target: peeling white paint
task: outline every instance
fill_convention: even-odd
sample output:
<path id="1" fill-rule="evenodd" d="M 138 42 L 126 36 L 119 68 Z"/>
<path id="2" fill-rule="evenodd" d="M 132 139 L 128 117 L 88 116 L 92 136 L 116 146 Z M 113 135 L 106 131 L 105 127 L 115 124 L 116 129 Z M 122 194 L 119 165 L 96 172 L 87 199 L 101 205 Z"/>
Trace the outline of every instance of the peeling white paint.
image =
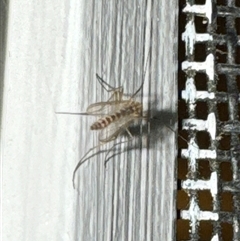
<path id="1" fill-rule="evenodd" d="M 215 93 L 213 92 L 209 93 L 211 92 L 205 91 L 196 91 L 195 94 L 195 99 L 194 97 L 195 101 L 197 99 L 205 100 L 208 99 L 215 99 Z M 193 103 L 192 99 L 193 101 L 193 93 L 188 93 L 188 90 L 183 90 L 181 95 L 182 99 L 186 99 L 184 100 L 189 101 L 189 104 L 192 104 Z M 197 101 L 193 102 L 195 103 Z M 190 99 L 191 97 L 191 101 Z"/>
<path id="2" fill-rule="evenodd" d="M 188 53 L 189 51 L 189 54 L 193 54 L 194 48 L 195 41 L 196 42 L 201 42 L 212 41 L 213 39 L 213 37 L 209 34 L 208 33 L 200 34 L 196 33 L 195 25 L 193 20 L 192 19 L 186 24 L 185 31 L 182 35 L 182 41 L 185 41 L 185 48 Z"/>
<path id="3" fill-rule="evenodd" d="M 207 18 L 209 23 L 211 24 L 212 22 L 212 1 L 210 0 L 206 0 L 206 1 L 205 5 L 191 5 L 187 2 L 186 6 L 183 10 L 183 12 L 196 13 L 194 14 L 199 15 Z"/>
<path id="4" fill-rule="evenodd" d="M 206 121 L 197 119 L 185 119 L 182 121 L 183 127 L 183 129 L 188 130 L 192 130 L 205 131 L 209 132 L 210 136 L 211 136 L 212 140 L 215 140 L 216 136 L 216 118 L 214 113 L 210 113 Z"/>
<path id="5" fill-rule="evenodd" d="M 192 198 L 191 198 L 189 210 L 185 210 L 181 211 L 181 215 L 182 219 L 190 220 L 193 226 L 195 226 L 197 222 L 197 221 L 206 220 L 211 220 L 216 221 L 220 218 L 219 217 L 218 213 L 216 213 L 209 211 L 201 211 L 199 207 L 195 197 L 194 197 Z M 193 231 L 195 231 L 194 229 Z"/>
<path id="6" fill-rule="evenodd" d="M 189 179 L 182 182 L 182 187 L 183 189 L 196 190 L 210 190 L 210 191 L 213 197 L 214 196 L 216 195 L 218 191 L 217 186 L 217 173 L 215 172 L 214 171 L 211 175 L 210 180 L 200 180 L 194 181 L 196 180 L 191 180 Z"/>
<path id="7" fill-rule="evenodd" d="M 237 233 L 239 232 L 239 222 L 237 217 L 233 217 L 233 222 L 234 232 Z"/>
<path id="8" fill-rule="evenodd" d="M 216 236 L 215 234 L 211 240 L 212 241 L 219 241 L 219 237 L 217 233 Z"/>
<path id="9" fill-rule="evenodd" d="M 216 120 L 215 113 L 210 113 L 208 116 L 206 124 L 206 127 L 211 136 L 212 140 L 215 140 L 216 136 Z"/>
<path id="10" fill-rule="evenodd" d="M 216 159 L 217 155 L 215 150 L 202 149 L 198 151 L 198 155 L 197 159 L 208 159 L 206 158 L 212 159 Z M 190 158 L 192 153 L 188 151 L 190 150 L 188 149 L 182 149 L 181 152 L 181 156 L 184 158 Z"/>
<path id="11" fill-rule="evenodd" d="M 206 100 L 210 99 L 213 100 L 216 98 L 215 93 L 206 91 L 198 91 L 195 84 L 194 75 L 198 72 L 205 72 L 211 82 L 214 80 L 214 54 L 209 54 L 204 62 L 188 61 L 182 62 L 182 70 L 185 71 L 188 75 L 185 88 L 181 93 L 182 97 L 187 103 L 189 110 L 193 112 L 195 111 L 197 100 Z M 198 202 L 197 197 L 191 195 L 189 210 L 185 210 L 181 211 L 181 215 L 182 219 L 190 220 L 191 230 L 192 233 L 196 233 L 196 228 L 200 220 L 212 220 L 217 221 L 219 218 L 219 214 L 209 211 L 201 211 Z M 217 155 L 216 150 L 210 150 L 200 149 L 195 141 L 196 137 L 192 137 L 189 142 L 188 149 L 181 149 L 181 156 L 189 161 L 188 166 L 192 173 L 196 173 L 197 159 L 216 159 Z M 182 39 L 185 43 L 186 55 L 194 55 L 195 43 L 211 41 L 213 40 L 213 36 L 207 33 L 197 33 L 195 26 L 194 20 L 192 17 L 187 23 L 185 27 L 185 31 L 182 35 Z M 182 129 L 188 130 L 207 131 L 211 137 L 211 141 L 216 139 L 216 118 L 214 113 L 209 113 L 207 119 L 208 120 L 200 120 L 195 118 L 182 120 Z M 210 191 L 214 201 L 217 197 L 218 189 L 218 179 L 217 172 L 212 172 L 209 180 L 191 180 L 189 179 L 182 182 L 182 188 L 188 190 L 210 190 Z M 190 5 L 189 0 L 182 12 L 192 13 L 197 16 L 201 16 L 205 18 L 204 20 L 208 20 L 208 24 L 212 24 L 212 0 L 206 0 L 206 3 L 202 5 Z M 211 240 L 215 241 L 219 240 L 218 234 L 215 234 Z M 206 25 L 207 21 L 205 21 Z"/>
<path id="12" fill-rule="evenodd" d="M 205 91 L 197 91 L 197 93 L 196 98 L 199 99 L 215 99 L 215 93 L 213 92 L 209 93 L 211 92 Z"/>
<path id="13" fill-rule="evenodd" d="M 194 172 L 196 171 L 196 160 L 199 154 L 199 148 L 197 144 L 193 138 L 191 138 L 189 144 L 188 148 L 189 162 L 189 166 L 191 171 Z"/>
<path id="14" fill-rule="evenodd" d="M 196 87 L 194 83 L 194 79 L 190 77 L 191 78 L 187 78 L 186 85 L 186 90 L 183 92 L 182 90 L 182 98 L 189 102 L 189 104 L 192 104 L 196 102 Z"/>
<path id="15" fill-rule="evenodd" d="M 211 92 L 211 93 L 207 91 L 197 91 L 196 88 L 194 81 L 195 80 L 191 77 L 189 78 L 187 78 L 185 90 L 182 91 L 181 94 L 182 99 L 185 99 L 189 106 L 190 110 L 194 110 L 196 105 L 196 101 L 199 99 L 215 99 L 215 93 Z"/>
<path id="16" fill-rule="evenodd" d="M 204 71 L 208 76 L 210 80 L 214 80 L 214 58 L 213 54 L 209 54 L 206 59 L 206 61 L 202 62 L 194 62 L 184 61 L 182 64 L 182 70 L 194 70 L 198 72 L 199 71 Z"/>

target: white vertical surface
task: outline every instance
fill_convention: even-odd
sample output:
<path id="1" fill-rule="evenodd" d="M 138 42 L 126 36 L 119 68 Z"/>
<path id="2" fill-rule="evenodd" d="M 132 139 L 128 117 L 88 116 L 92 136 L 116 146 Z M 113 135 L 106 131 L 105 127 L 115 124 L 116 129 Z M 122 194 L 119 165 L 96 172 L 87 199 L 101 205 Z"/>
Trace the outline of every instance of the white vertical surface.
<path id="1" fill-rule="evenodd" d="M 20 1 L 12 0 L 9 6 L 8 32 L 6 51 L 2 124 L 3 188 L 3 240 L 13 241 L 18 240 L 158 240 L 171 240 L 174 235 L 175 199 L 175 139 L 174 134 L 164 126 L 163 122 L 169 125 L 175 121 L 177 94 L 176 96 L 177 4 L 166 1 L 152 3 L 108 1 Z M 143 138 L 136 137 L 132 149 L 127 145 L 122 145 L 124 152 L 110 159 L 106 168 L 104 168 L 104 153 L 97 155 L 81 166 L 77 174 L 78 192 L 72 189 L 71 177 L 75 165 L 88 149 L 97 144 L 97 134 L 88 130 L 95 117 L 63 115 L 56 115 L 55 111 L 84 112 L 88 105 L 97 101 L 106 100 L 108 95 L 101 89 L 96 80 L 95 73 L 99 73 L 110 85 L 118 86 L 123 82 L 127 93 L 131 94 L 140 86 L 151 44 L 151 57 L 149 61 L 143 93 L 144 107 L 162 119 L 157 123 L 143 124 Z M 108 145 L 102 149 L 106 153 Z"/>
<path id="2" fill-rule="evenodd" d="M 78 152 L 78 140 L 77 134 L 79 126 L 78 119 L 71 118 L 58 118 L 53 111 L 56 107 L 54 98 L 64 94 L 64 104 L 77 102 L 78 95 L 73 93 L 80 80 L 74 74 L 79 63 L 77 61 L 79 57 L 81 37 L 81 21 L 83 6 L 79 5 L 72 6 L 68 1 L 10 1 L 5 76 L 3 111 L 3 130 L 2 135 L 3 157 L 3 240 L 73 240 L 75 193 L 72 188 L 71 181 L 71 175 Z"/>

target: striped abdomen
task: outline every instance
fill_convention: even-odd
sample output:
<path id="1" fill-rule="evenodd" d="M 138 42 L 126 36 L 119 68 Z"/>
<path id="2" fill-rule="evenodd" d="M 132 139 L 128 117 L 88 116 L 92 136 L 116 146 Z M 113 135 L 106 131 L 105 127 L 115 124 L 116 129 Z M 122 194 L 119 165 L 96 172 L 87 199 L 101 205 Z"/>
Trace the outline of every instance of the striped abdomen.
<path id="1" fill-rule="evenodd" d="M 111 115 L 109 115 L 100 119 L 91 125 L 91 130 L 97 130 L 105 128 L 113 122 L 119 120 L 119 119 L 129 115 L 133 115 L 133 117 L 140 117 L 142 112 L 142 107 L 141 103 L 137 102 L 131 102 L 128 106 L 124 107 L 115 113 Z"/>

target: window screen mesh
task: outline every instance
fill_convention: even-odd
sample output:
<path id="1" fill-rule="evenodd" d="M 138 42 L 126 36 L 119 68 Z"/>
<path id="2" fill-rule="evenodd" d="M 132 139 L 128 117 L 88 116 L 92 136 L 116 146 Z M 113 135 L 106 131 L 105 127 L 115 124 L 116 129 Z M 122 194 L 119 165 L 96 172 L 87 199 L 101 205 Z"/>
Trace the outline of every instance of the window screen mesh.
<path id="1" fill-rule="evenodd" d="M 240 128 L 240 122 L 239 118 L 240 104 L 240 0 L 216 1 L 212 0 L 196 1 L 180 0 L 179 29 L 179 124 L 179 133 L 178 184 L 177 207 L 178 211 L 177 230 L 177 240 L 240 240 Z"/>

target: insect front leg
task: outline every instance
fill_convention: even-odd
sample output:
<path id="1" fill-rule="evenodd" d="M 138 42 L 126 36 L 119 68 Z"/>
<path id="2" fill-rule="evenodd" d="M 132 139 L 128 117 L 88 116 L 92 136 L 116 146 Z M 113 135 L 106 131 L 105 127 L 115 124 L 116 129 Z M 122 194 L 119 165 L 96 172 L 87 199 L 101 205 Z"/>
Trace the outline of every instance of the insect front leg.
<path id="1" fill-rule="evenodd" d="M 122 100 L 123 92 L 123 88 L 122 86 L 115 88 L 117 87 L 113 87 L 110 85 L 105 81 L 97 74 L 96 73 L 96 78 L 97 76 L 98 81 L 103 88 L 108 92 L 113 92 L 113 93 L 109 99 L 108 101 L 113 101 L 111 100 L 120 101 Z"/>
<path id="2" fill-rule="evenodd" d="M 122 86 L 118 87 L 117 88 L 112 86 L 105 81 L 97 74 L 96 73 L 96 78 L 97 76 L 98 81 L 103 88 L 108 92 L 112 92 L 119 91 L 123 92 L 123 88 Z M 108 87 L 109 89 L 106 88 Z"/>

